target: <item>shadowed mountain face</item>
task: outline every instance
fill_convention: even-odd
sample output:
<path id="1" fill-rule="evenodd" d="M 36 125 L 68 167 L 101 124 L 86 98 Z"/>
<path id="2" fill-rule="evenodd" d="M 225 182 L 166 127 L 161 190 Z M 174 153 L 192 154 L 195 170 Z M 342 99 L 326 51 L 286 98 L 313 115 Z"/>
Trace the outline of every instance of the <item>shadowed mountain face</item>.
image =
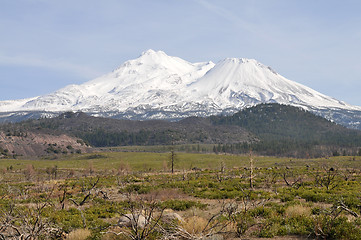
<path id="1" fill-rule="evenodd" d="M 138 58 L 126 62 L 112 72 L 91 81 L 78 85 L 70 85 L 50 94 L 29 99 L 0 102 L 0 120 L 16 121 L 34 117 L 53 117 L 67 111 L 82 111 L 94 116 L 139 120 L 159 119 L 170 120 L 177 120 L 192 116 L 202 117 L 220 114 L 232 115 L 242 109 L 262 103 L 277 103 L 298 106 L 348 127 L 359 128 L 361 120 L 361 107 L 352 106 L 285 78 L 270 68 L 252 59 L 236 58 L 227 58 L 216 64 L 211 62 L 191 63 L 176 57 L 169 56 L 161 51 L 148 50 Z"/>

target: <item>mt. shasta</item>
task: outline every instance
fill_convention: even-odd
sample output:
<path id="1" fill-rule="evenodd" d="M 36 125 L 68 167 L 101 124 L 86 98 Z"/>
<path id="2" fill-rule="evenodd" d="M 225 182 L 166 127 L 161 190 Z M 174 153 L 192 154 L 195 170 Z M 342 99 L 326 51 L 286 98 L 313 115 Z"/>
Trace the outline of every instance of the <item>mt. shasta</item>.
<path id="1" fill-rule="evenodd" d="M 161 51 L 148 50 L 136 59 L 127 61 L 112 72 L 103 76 L 79 85 L 69 85 L 50 94 L 29 99 L 0 101 L 0 118 L 4 121 L 16 121 L 31 117 L 54 116 L 66 111 L 81 111 L 96 116 L 135 119 L 165 119 L 174 120 L 192 116 L 207 116 L 217 114 L 230 114 L 251 106 L 261 103 L 277 103 L 298 106 L 334 121 L 347 127 L 360 128 L 361 116 L 361 107 L 349 105 L 343 102 L 322 94 L 310 88 L 287 79 L 268 67 L 252 59 L 227 58 L 216 64 L 212 62 L 191 63 L 176 57 L 169 56 Z"/>

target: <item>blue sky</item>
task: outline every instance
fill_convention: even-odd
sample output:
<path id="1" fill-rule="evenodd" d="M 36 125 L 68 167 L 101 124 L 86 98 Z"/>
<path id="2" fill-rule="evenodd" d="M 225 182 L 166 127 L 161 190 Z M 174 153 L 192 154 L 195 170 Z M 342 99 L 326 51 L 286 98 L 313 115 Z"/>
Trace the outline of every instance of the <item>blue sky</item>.
<path id="1" fill-rule="evenodd" d="M 361 105 L 361 0 L 307 0 L 301 1 L 279 0 L 125 0 L 106 0 L 102 1 L 86 0 L 0 0 L 0 100 L 26 98 L 46 94 L 70 84 L 79 84 L 111 71 L 127 60 L 135 58 L 147 49 L 162 50 L 172 56 L 177 56 L 191 62 L 212 61 L 216 62 L 228 57 L 253 58 L 271 67 L 287 78 L 311 87 L 320 92 L 355 105 Z"/>

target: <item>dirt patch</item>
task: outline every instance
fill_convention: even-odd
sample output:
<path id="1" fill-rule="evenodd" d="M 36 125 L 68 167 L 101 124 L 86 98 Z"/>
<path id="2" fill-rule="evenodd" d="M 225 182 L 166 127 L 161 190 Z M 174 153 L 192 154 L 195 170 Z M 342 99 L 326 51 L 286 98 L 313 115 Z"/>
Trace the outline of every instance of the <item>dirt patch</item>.
<path id="1" fill-rule="evenodd" d="M 63 154 L 79 152 L 91 152 L 92 148 L 84 144 L 84 142 L 78 139 L 64 134 L 62 135 L 55 135 L 27 132 L 20 135 L 22 136 L 16 136 L 3 133 L 5 132 L 0 132 L 0 147 L 4 152 L 3 157 L 10 156 L 40 156 L 52 154 Z"/>

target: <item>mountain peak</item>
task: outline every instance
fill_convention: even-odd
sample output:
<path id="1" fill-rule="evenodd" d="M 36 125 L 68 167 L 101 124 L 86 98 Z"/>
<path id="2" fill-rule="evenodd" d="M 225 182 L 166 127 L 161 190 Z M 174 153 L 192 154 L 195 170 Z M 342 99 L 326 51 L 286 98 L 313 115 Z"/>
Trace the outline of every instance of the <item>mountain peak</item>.
<path id="1" fill-rule="evenodd" d="M 226 58 L 222 61 L 220 62 L 231 63 L 239 64 L 253 62 L 257 62 L 257 61 L 253 59 L 241 58 Z"/>
<path id="2" fill-rule="evenodd" d="M 174 64 L 174 61 L 178 60 L 178 59 L 183 61 L 183 62 L 187 63 L 187 62 L 183 60 L 176 57 L 168 56 L 165 52 L 161 51 L 156 51 L 152 49 L 148 49 L 148 50 L 142 52 L 140 56 L 137 58 L 129 60 L 123 63 L 121 66 L 114 70 L 115 71 L 124 71 L 123 67 L 130 68 L 135 68 L 129 71 L 138 72 L 142 67 L 147 66 L 153 68 L 155 68 L 161 66 L 168 68 L 170 64 L 173 65 L 179 65 L 176 63 Z M 180 65 L 182 65 L 181 62 Z"/>
<path id="3" fill-rule="evenodd" d="M 253 59 L 241 58 L 226 58 L 215 65 L 211 62 L 192 63 L 175 56 L 169 56 L 164 52 L 150 49 L 145 51 L 137 58 L 126 62 L 111 73 L 105 75 L 80 85 L 71 85 L 47 95 L 30 99 L 0 102 L 0 119 L 1 113 L 22 112 L 48 112 L 81 111 L 100 116 L 113 116 L 126 118 L 149 119 L 178 119 L 190 116 L 205 116 L 221 113 L 231 113 L 256 104 L 272 102 L 305 107 L 306 109 L 321 110 L 335 109 L 360 111 L 361 107 L 351 106 L 315 91 L 307 87 L 287 79 L 274 71 L 269 67 Z"/>
<path id="4" fill-rule="evenodd" d="M 168 66 L 170 64 L 175 65 L 179 64 L 182 65 L 182 63 L 180 62 L 189 63 L 179 58 L 167 55 L 165 52 L 161 51 L 156 51 L 152 49 L 149 49 L 145 51 L 137 58 L 127 62 L 135 63 L 137 65 L 141 64 L 152 65 L 156 64 L 157 65 L 166 65 Z M 174 63 L 177 62 L 179 63 Z"/>
<path id="5" fill-rule="evenodd" d="M 146 56 L 153 55 L 166 55 L 166 53 L 162 51 L 156 51 L 152 49 L 148 49 L 148 50 L 142 52 L 141 56 L 143 56 L 148 55 Z"/>
<path id="6" fill-rule="evenodd" d="M 224 60 L 220 61 L 218 65 L 223 67 L 228 65 L 228 67 L 242 67 L 242 68 L 246 67 L 241 65 L 246 64 L 253 68 L 264 69 L 267 71 L 269 71 L 276 75 L 278 75 L 278 73 L 270 67 L 263 64 L 254 59 L 242 58 L 225 58 Z"/>

